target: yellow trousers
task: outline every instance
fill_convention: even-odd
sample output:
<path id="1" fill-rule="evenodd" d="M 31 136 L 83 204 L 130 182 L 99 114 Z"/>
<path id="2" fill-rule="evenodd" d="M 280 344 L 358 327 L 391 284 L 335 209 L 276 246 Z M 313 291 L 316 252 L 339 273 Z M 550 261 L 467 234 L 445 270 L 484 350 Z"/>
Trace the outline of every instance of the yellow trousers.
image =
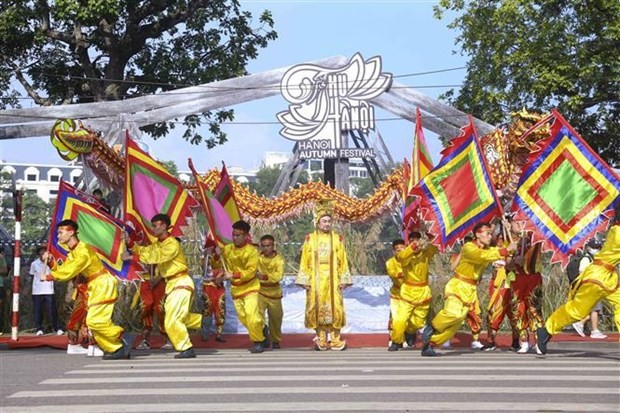
<path id="1" fill-rule="evenodd" d="M 477 298 L 477 287 L 455 278 L 452 278 L 446 285 L 444 295 L 445 299 L 443 308 L 439 312 L 433 319 L 431 324 L 435 332 L 431 338 L 431 343 L 439 346 L 454 336 L 466 318 L 470 308 Z"/>
<path id="2" fill-rule="evenodd" d="M 346 343 L 345 341 L 341 340 L 340 329 L 336 329 L 331 327 L 325 326 L 321 326 L 316 329 L 317 343 L 321 348 L 327 348 L 328 344 L 327 338 L 329 333 L 330 339 L 330 343 L 331 347 L 338 348 L 342 348 Z"/>
<path id="3" fill-rule="evenodd" d="M 187 350 L 193 346 L 187 329 L 201 329 L 202 315 L 198 313 L 190 313 L 193 295 L 193 282 L 189 275 L 168 281 L 166 285 L 166 296 L 164 304 L 164 326 L 169 339 L 175 350 L 181 352 Z"/>
<path id="4" fill-rule="evenodd" d="M 114 308 L 114 303 L 117 298 L 117 279 L 113 276 L 106 273 L 89 282 L 87 287 L 88 305 L 88 310 L 86 318 L 86 323 L 94 338 L 97 343 L 102 350 L 108 353 L 112 353 L 122 347 L 121 336 L 124 330 L 112 322 L 112 316 Z"/>
<path id="5" fill-rule="evenodd" d="M 615 290 L 606 289 L 603 285 L 596 283 L 589 283 L 585 281 L 579 283 L 579 279 L 577 286 L 572 290 L 566 303 L 556 309 L 550 317 L 546 320 L 545 326 L 549 334 L 553 335 L 561 332 L 565 326 L 569 325 L 586 317 L 600 300 L 604 299 L 612 305 L 615 318 L 616 327 L 620 330 L 620 289 L 616 288 Z"/>
<path id="6" fill-rule="evenodd" d="M 410 302 L 402 300 L 392 299 L 391 301 L 392 321 L 392 326 L 391 339 L 393 343 L 402 344 L 405 340 L 405 333 L 410 334 L 415 334 L 417 330 L 421 328 L 425 325 L 430 306 L 430 302 L 420 305 L 416 305 Z"/>
<path id="7" fill-rule="evenodd" d="M 245 326 L 249 333 L 250 339 L 253 342 L 262 342 L 265 338 L 262 331 L 265 323 L 263 313 L 261 313 L 259 306 L 259 296 L 258 292 L 252 292 L 247 295 L 233 300 L 239 321 Z"/>
<path id="8" fill-rule="evenodd" d="M 259 294 L 258 296 L 259 304 L 259 312 L 264 316 L 267 312 L 269 332 L 271 342 L 275 342 L 277 343 L 281 342 L 282 337 L 281 326 L 282 328 L 283 313 L 282 302 L 281 298 L 269 298 Z"/>

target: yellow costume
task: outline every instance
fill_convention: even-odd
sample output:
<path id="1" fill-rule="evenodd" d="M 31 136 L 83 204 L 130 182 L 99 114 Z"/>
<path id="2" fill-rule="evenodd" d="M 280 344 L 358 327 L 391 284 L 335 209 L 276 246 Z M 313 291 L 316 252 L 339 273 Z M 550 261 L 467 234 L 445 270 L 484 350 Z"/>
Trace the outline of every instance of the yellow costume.
<path id="1" fill-rule="evenodd" d="M 268 318 L 268 323 L 271 342 L 276 343 L 280 343 L 282 336 L 281 329 L 283 316 L 282 303 L 282 291 L 280 283 L 282 280 L 284 272 L 284 260 L 281 255 L 277 254 L 271 257 L 267 257 L 261 254 L 258 261 L 258 269 L 260 273 L 267 276 L 267 280 L 260 280 L 259 301 L 260 312 L 263 316 L 267 310 Z"/>
<path id="2" fill-rule="evenodd" d="M 62 265 L 57 265 L 55 261 L 50 275 L 57 281 L 68 281 L 80 275 L 87 279 L 87 309 L 86 324 L 100 348 L 107 353 L 113 353 L 122 347 L 121 336 L 124 330 L 112 322 L 112 316 L 115 303 L 117 299 L 117 279 L 106 270 L 93 248 L 83 242 L 79 241 L 70 252 Z"/>
<path id="3" fill-rule="evenodd" d="M 392 342 L 398 344 L 402 344 L 405 339 L 405 331 L 414 333 L 425 325 L 432 298 L 431 295 L 431 290 L 428 284 L 429 263 L 438 250 L 437 246 L 429 245 L 422 249 L 418 248 L 414 244 L 408 246 L 404 249 L 396 254 L 396 258 L 402 266 L 404 277 L 400 291 L 400 298 L 397 302 L 397 308 L 393 323 L 393 328 L 391 336 Z"/>
<path id="4" fill-rule="evenodd" d="M 393 320 L 396 315 L 398 306 L 398 302 L 400 299 L 400 289 L 404 279 L 402 266 L 400 265 L 395 256 L 386 261 L 386 271 L 392 283 L 392 287 L 390 289 L 390 313 L 388 326 L 388 330 L 392 331 L 393 327 Z"/>
<path id="5" fill-rule="evenodd" d="M 468 242 L 462 247 L 460 260 L 455 270 L 455 275 L 446 285 L 444 295 L 444 305 L 442 309 L 432 320 L 432 325 L 434 332 L 429 342 L 439 345 L 452 338 L 464 321 L 470 308 L 477 298 L 477 286 L 483 272 L 490 263 L 505 258 L 506 250 L 495 247 L 481 248 L 474 242 Z"/>
<path id="6" fill-rule="evenodd" d="M 327 348 L 327 333 L 331 335 L 331 348 L 336 349 L 344 349 L 345 343 L 340 338 L 340 330 L 346 323 L 345 312 L 343 302 L 342 288 L 352 284 L 352 279 L 349 271 L 347 257 L 343 240 L 339 235 L 331 231 L 327 233 L 317 231 L 306 236 L 302 249 L 300 268 L 295 283 L 305 287 L 307 291 L 305 317 L 305 327 L 317 330 L 317 347 L 322 350 Z"/>
<path id="7" fill-rule="evenodd" d="M 264 319 L 259 309 L 259 303 L 258 292 L 260 288 L 259 280 L 255 277 L 258 267 L 258 258 L 259 254 L 256 248 L 252 245 L 246 244 L 242 247 L 237 247 L 233 244 L 227 244 L 222 251 L 222 257 L 225 265 L 226 271 L 233 274 L 230 291 L 235 307 L 239 321 L 245 326 L 249 333 L 250 339 L 253 343 L 263 342 L 265 338 L 263 333 Z M 221 268 L 222 264 L 220 260 L 213 260 L 213 268 Z"/>
<path id="8" fill-rule="evenodd" d="M 577 278 L 570 292 L 568 301 L 554 312 L 547 320 L 545 326 L 549 334 L 553 335 L 562 331 L 563 327 L 586 317 L 601 299 L 606 299 L 612 306 L 614 311 L 616 327 L 620 330 L 620 295 L 619 276 L 615 267 L 620 263 L 620 223 L 616 223 L 608 232 L 606 240 L 601 249 L 594 257 L 593 261 Z"/>
<path id="9" fill-rule="evenodd" d="M 158 241 L 148 246 L 135 246 L 131 249 L 141 262 L 148 264 L 157 264 L 156 272 L 166 281 L 164 309 L 164 326 L 169 339 L 175 350 L 182 352 L 193 347 L 189 336 L 188 329 L 200 329 L 202 318 L 201 314 L 190 312 L 194 290 L 194 283 L 188 272 L 188 268 L 185 257 L 180 244 L 174 237 L 169 236 L 162 241 Z"/>

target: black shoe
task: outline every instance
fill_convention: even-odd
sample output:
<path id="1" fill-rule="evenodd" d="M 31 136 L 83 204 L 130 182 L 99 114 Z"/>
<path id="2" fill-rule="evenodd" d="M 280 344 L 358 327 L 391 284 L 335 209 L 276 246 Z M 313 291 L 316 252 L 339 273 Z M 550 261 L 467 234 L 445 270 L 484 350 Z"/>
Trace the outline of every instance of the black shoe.
<path id="1" fill-rule="evenodd" d="M 227 341 L 219 335 L 218 334 L 215 338 L 216 343 L 217 342 L 224 343 Z"/>
<path id="2" fill-rule="evenodd" d="M 518 337 L 517 338 L 513 338 L 511 346 L 511 350 L 514 351 L 518 351 L 520 348 L 520 341 Z"/>
<path id="3" fill-rule="evenodd" d="M 433 357 L 437 356 L 437 354 L 432 347 L 428 344 L 425 344 L 421 352 L 421 355 L 424 357 Z"/>
<path id="4" fill-rule="evenodd" d="M 409 348 L 411 348 L 415 347 L 416 334 L 414 333 L 406 333 L 405 336 L 405 340 Z"/>
<path id="5" fill-rule="evenodd" d="M 191 348 L 190 348 L 179 353 L 174 356 L 175 359 L 181 359 L 196 358 L 196 355 L 194 350 L 192 346 Z"/>
<path id="6" fill-rule="evenodd" d="M 494 342 L 490 342 L 482 346 L 483 347 L 479 349 L 482 351 L 493 351 L 497 348 L 495 343 Z"/>
<path id="7" fill-rule="evenodd" d="M 281 346 L 279 342 L 273 342 L 272 345 L 272 349 L 281 349 Z"/>
<path id="8" fill-rule="evenodd" d="M 254 342 L 254 345 L 248 350 L 252 353 L 262 353 L 264 350 L 262 343 L 263 342 Z"/>
<path id="9" fill-rule="evenodd" d="M 397 351 L 402 348 L 402 344 L 400 344 L 392 342 L 388 348 L 388 351 Z"/>
<path id="10" fill-rule="evenodd" d="M 537 339 L 537 343 L 538 349 L 542 354 L 546 354 L 547 352 L 547 344 L 551 338 L 552 337 L 546 329 L 545 327 L 541 327 L 536 330 Z"/>
<path id="11" fill-rule="evenodd" d="M 268 326 L 265 325 L 262 331 L 264 336 L 264 341 L 263 339 L 262 344 L 263 348 L 269 348 L 271 343 L 270 342 L 270 338 Z"/>
<path id="12" fill-rule="evenodd" d="M 104 360 L 114 360 L 129 359 L 130 357 L 130 352 L 128 344 L 123 340 L 122 341 L 122 347 L 121 347 L 112 353 L 105 353 L 102 358 Z"/>
<path id="13" fill-rule="evenodd" d="M 428 346 L 430 343 L 431 338 L 434 333 L 434 328 L 430 325 L 426 325 L 422 333 L 422 339 L 424 346 Z"/>

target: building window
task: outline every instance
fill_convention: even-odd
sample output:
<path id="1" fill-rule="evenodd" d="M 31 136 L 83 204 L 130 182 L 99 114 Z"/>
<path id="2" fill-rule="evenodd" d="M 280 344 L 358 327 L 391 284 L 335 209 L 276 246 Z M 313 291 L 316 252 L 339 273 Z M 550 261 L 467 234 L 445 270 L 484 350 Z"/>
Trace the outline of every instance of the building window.
<path id="1" fill-rule="evenodd" d="M 58 194 L 58 190 L 50 190 L 49 192 L 50 196 L 57 196 Z"/>
<path id="2" fill-rule="evenodd" d="M 27 174 L 26 176 L 26 180 L 29 181 L 37 181 L 37 175 L 35 174 Z"/>
<path id="3" fill-rule="evenodd" d="M 360 173 L 360 177 L 365 178 L 367 177 L 367 172 L 366 170 L 362 170 L 358 173 Z"/>
<path id="4" fill-rule="evenodd" d="M 80 176 L 73 176 L 71 177 L 72 183 L 73 185 L 77 184 L 78 180 L 79 182 Z"/>
<path id="5" fill-rule="evenodd" d="M 60 176 L 58 175 L 50 175 L 50 182 L 59 182 L 60 180 Z"/>

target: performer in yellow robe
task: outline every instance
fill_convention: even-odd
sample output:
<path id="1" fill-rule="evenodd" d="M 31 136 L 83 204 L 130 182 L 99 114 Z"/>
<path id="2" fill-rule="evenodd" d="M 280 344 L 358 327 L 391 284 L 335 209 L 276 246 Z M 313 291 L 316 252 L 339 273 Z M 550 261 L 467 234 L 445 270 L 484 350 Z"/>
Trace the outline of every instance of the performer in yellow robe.
<path id="1" fill-rule="evenodd" d="M 416 231 L 409 233 L 409 246 L 396 253 L 396 258 L 403 268 L 404 279 L 400 291 L 400 296 L 391 334 L 392 342 L 388 350 L 395 351 L 401 348 L 406 336 L 406 330 L 413 331 L 413 338 L 416 331 L 425 325 L 432 298 L 428 281 L 429 265 L 431 260 L 438 250 L 436 246 L 428 244 L 421 247 L 421 234 Z"/>
<path id="2" fill-rule="evenodd" d="M 570 292 L 568 301 L 557 309 L 547 320 L 544 327 L 537 329 L 538 348 L 544 355 L 547 351 L 547 344 L 552 335 L 559 333 L 566 326 L 576 321 L 583 320 L 600 300 L 605 299 L 613 306 L 616 326 L 620 330 L 620 296 L 619 275 L 616 267 L 620 262 L 620 221 L 619 208 L 616 212 L 616 222 L 610 229 L 601 250 L 595 254 L 593 262 L 577 277 Z"/>
<path id="3" fill-rule="evenodd" d="M 306 236 L 302 249 L 300 268 L 295 283 L 306 289 L 305 327 L 316 330 L 315 350 L 322 351 L 329 349 L 340 351 L 346 349 L 346 342 L 341 340 L 340 333 L 341 328 L 346 325 L 346 319 L 343 301 L 342 289 L 351 285 L 352 281 L 343 239 L 340 235 L 332 231 L 332 219 L 333 209 L 329 200 L 322 200 L 315 209 L 316 231 Z M 331 340 L 328 344 L 328 333 Z"/>
<path id="4" fill-rule="evenodd" d="M 386 272 L 392 282 L 392 286 L 390 289 L 390 311 L 388 325 L 388 331 L 390 335 L 390 340 L 388 346 L 388 350 L 393 342 L 391 337 L 393 330 L 394 319 L 396 316 L 401 293 L 401 287 L 404 281 L 403 268 L 396 258 L 396 254 L 406 248 L 405 240 L 400 239 L 392 241 L 392 247 L 394 255 L 386 261 Z M 407 323 L 404 340 L 405 340 L 410 348 L 414 345 L 415 337 L 415 331 L 409 322 Z"/>
<path id="5" fill-rule="evenodd" d="M 494 247 L 490 247 L 492 232 L 490 225 L 486 223 L 479 223 L 473 228 L 474 240 L 463 245 L 459 262 L 456 268 L 454 277 L 446 284 L 444 296 L 444 305 L 442 309 L 433 319 L 430 325 L 425 328 L 422 335 L 424 346 L 422 350 L 422 356 L 435 356 L 436 354 L 430 344 L 440 345 L 454 336 L 465 319 L 472 304 L 476 300 L 477 286 L 483 272 L 489 264 L 499 260 L 504 260 L 508 252 L 516 250 L 516 243 L 511 243 L 507 249 Z"/>
<path id="6" fill-rule="evenodd" d="M 264 318 L 260 311 L 258 294 L 260 285 L 257 275 L 259 254 L 256 248 L 247 241 L 251 227 L 246 221 L 236 221 L 232 227 L 233 244 L 225 245 L 221 253 L 221 257 L 215 256 L 212 262 L 213 268 L 222 268 L 225 272 L 224 279 L 230 279 L 231 283 L 230 291 L 235 307 L 239 321 L 246 327 L 253 345 L 248 351 L 255 353 L 262 353 L 267 343 L 263 332 Z"/>
<path id="7" fill-rule="evenodd" d="M 50 278 L 57 281 L 68 281 L 76 277 L 81 276 L 85 278 L 87 283 L 87 309 L 86 322 L 87 326 L 100 348 L 105 352 L 103 359 L 128 359 L 130 355 L 130 347 L 120 338 L 124 330 L 112 322 L 112 316 L 115 303 L 117 299 L 117 279 L 108 272 L 92 247 L 78 239 L 78 224 L 71 220 L 63 220 L 58 225 L 58 242 L 67 245 L 70 251 L 64 263 L 59 266 L 47 251 L 41 259 L 51 265 Z"/>
<path id="8" fill-rule="evenodd" d="M 151 219 L 152 231 L 157 238 L 156 242 L 147 246 L 134 246 L 130 248 L 133 254 L 127 251 L 122 255 L 124 260 L 132 259 L 135 254 L 137 260 L 146 264 L 157 265 L 156 270 L 157 274 L 165 280 L 164 327 L 169 339 L 175 350 L 179 352 L 174 358 L 195 358 L 196 355 L 187 329 L 200 329 L 202 318 L 201 314 L 190 312 L 194 291 L 194 283 L 189 274 L 185 257 L 179 241 L 168 232 L 171 224 L 170 217 L 165 214 L 157 214 Z"/>
<path id="9" fill-rule="evenodd" d="M 281 349 L 283 311 L 282 306 L 282 289 L 280 283 L 282 280 L 284 272 L 284 258 L 276 252 L 274 245 L 275 241 L 273 236 L 269 235 L 263 235 L 260 240 L 261 255 L 259 255 L 257 276 L 260 282 L 259 299 L 259 306 L 261 314 L 264 316 L 266 311 L 268 318 L 268 329 L 269 339 L 272 349 Z"/>

